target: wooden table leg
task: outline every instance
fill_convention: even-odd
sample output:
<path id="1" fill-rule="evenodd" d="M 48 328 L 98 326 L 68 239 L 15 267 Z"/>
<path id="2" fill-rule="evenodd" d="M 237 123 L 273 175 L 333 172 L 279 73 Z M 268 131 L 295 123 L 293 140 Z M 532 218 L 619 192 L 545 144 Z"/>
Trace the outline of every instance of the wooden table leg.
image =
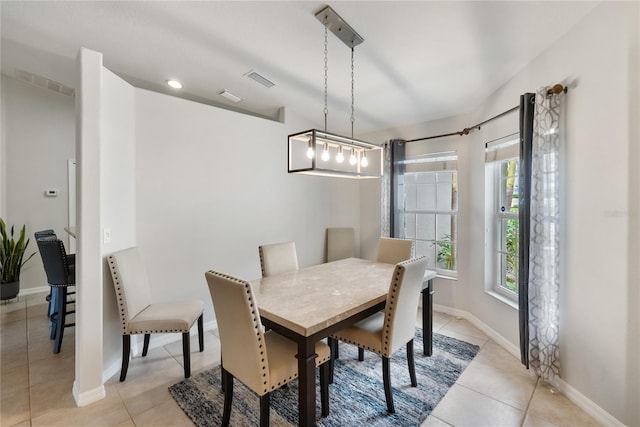
<path id="1" fill-rule="evenodd" d="M 315 343 L 305 337 L 300 337 L 298 341 L 298 353 L 296 356 L 298 360 L 299 402 L 299 426 L 315 426 L 315 399 L 316 395 L 315 390 L 315 360 L 316 356 L 315 349 Z"/>
<path id="2" fill-rule="evenodd" d="M 426 288 L 422 289 L 422 315 L 423 337 L 423 354 L 426 356 L 431 356 L 432 354 L 433 321 L 433 281 L 430 279 Z"/>

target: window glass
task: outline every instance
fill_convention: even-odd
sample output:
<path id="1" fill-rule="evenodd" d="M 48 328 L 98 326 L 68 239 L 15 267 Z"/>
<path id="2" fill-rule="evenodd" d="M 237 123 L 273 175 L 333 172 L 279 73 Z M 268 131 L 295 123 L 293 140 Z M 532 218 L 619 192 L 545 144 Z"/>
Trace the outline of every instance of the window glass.
<path id="1" fill-rule="evenodd" d="M 407 162 L 413 170 L 398 177 L 396 189 L 397 193 L 395 209 L 396 213 L 396 237 L 414 240 L 415 257 L 426 256 L 429 268 L 435 270 L 440 276 L 455 277 L 457 272 L 457 215 L 458 183 L 456 170 L 447 170 L 447 168 L 456 167 L 457 156 L 453 153 L 447 153 L 446 157 L 427 157 L 417 160 L 413 159 Z"/>
<path id="2" fill-rule="evenodd" d="M 518 245 L 519 233 L 518 200 L 519 195 L 518 186 L 518 172 L 519 164 L 518 159 L 508 159 L 486 165 L 495 169 L 494 192 L 487 192 L 494 195 L 493 207 L 495 206 L 493 226 L 493 232 L 495 239 L 494 250 L 492 255 L 496 269 L 494 285 L 494 290 L 506 296 L 516 300 L 518 293 Z"/>

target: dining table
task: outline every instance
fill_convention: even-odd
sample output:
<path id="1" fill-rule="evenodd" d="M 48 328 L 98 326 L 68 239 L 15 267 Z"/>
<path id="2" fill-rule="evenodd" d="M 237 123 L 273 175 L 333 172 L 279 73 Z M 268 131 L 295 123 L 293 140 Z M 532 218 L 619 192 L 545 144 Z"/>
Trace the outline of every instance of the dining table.
<path id="1" fill-rule="evenodd" d="M 297 346 L 299 392 L 298 425 L 303 426 L 313 426 L 316 422 L 315 343 L 339 330 L 349 326 L 383 309 L 395 265 L 354 258 L 347 258 L 258 279 L 250 281 L 263 325 L 296 342 Z M 431 355 L 432 337 L 432 281 L 436 272 L 426 270 L 422 292 L 423 304 L 422 317 L 424 338 L 423 355 Z"/>

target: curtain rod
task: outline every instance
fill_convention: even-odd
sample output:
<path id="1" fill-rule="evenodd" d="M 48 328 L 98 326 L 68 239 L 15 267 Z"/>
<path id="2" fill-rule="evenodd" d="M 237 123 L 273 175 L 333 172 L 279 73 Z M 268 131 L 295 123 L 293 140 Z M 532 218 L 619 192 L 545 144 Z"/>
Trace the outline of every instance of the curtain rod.
<path id="1" fill-rule="evenodd" d="M 519 109 L 519 105 L 514 107 L 488 119 L 473 126 L 464 129 L 460 131 L 426 137 L 403 141 L 405 143 L 434 139 L 451 136 L 460 136 L 467 135 L 474 130 L 480 130 L 481 126 L 496 119 L 515 111 Z M 567 92 L 567 87 L 560 84 L 556 84 L 551 88 L 547 91 L 547 96 Z"/>

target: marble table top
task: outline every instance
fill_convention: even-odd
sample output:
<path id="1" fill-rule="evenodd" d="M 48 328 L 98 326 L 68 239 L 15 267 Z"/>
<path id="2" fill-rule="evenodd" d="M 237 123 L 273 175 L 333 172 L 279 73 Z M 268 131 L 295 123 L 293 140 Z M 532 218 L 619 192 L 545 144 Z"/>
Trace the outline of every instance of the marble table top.
<path id="1" fill-rule="evenodd" d="M 251 283 L 261 316 L 277 323 L 303 336 L 309 336 L 355 314 L 386 300 L 394 265 L 353 258 L 341 260 L 309 267 L 286 273 L 253 280 Z M 425 280 L 432 278 L 425 275 Z"/>

